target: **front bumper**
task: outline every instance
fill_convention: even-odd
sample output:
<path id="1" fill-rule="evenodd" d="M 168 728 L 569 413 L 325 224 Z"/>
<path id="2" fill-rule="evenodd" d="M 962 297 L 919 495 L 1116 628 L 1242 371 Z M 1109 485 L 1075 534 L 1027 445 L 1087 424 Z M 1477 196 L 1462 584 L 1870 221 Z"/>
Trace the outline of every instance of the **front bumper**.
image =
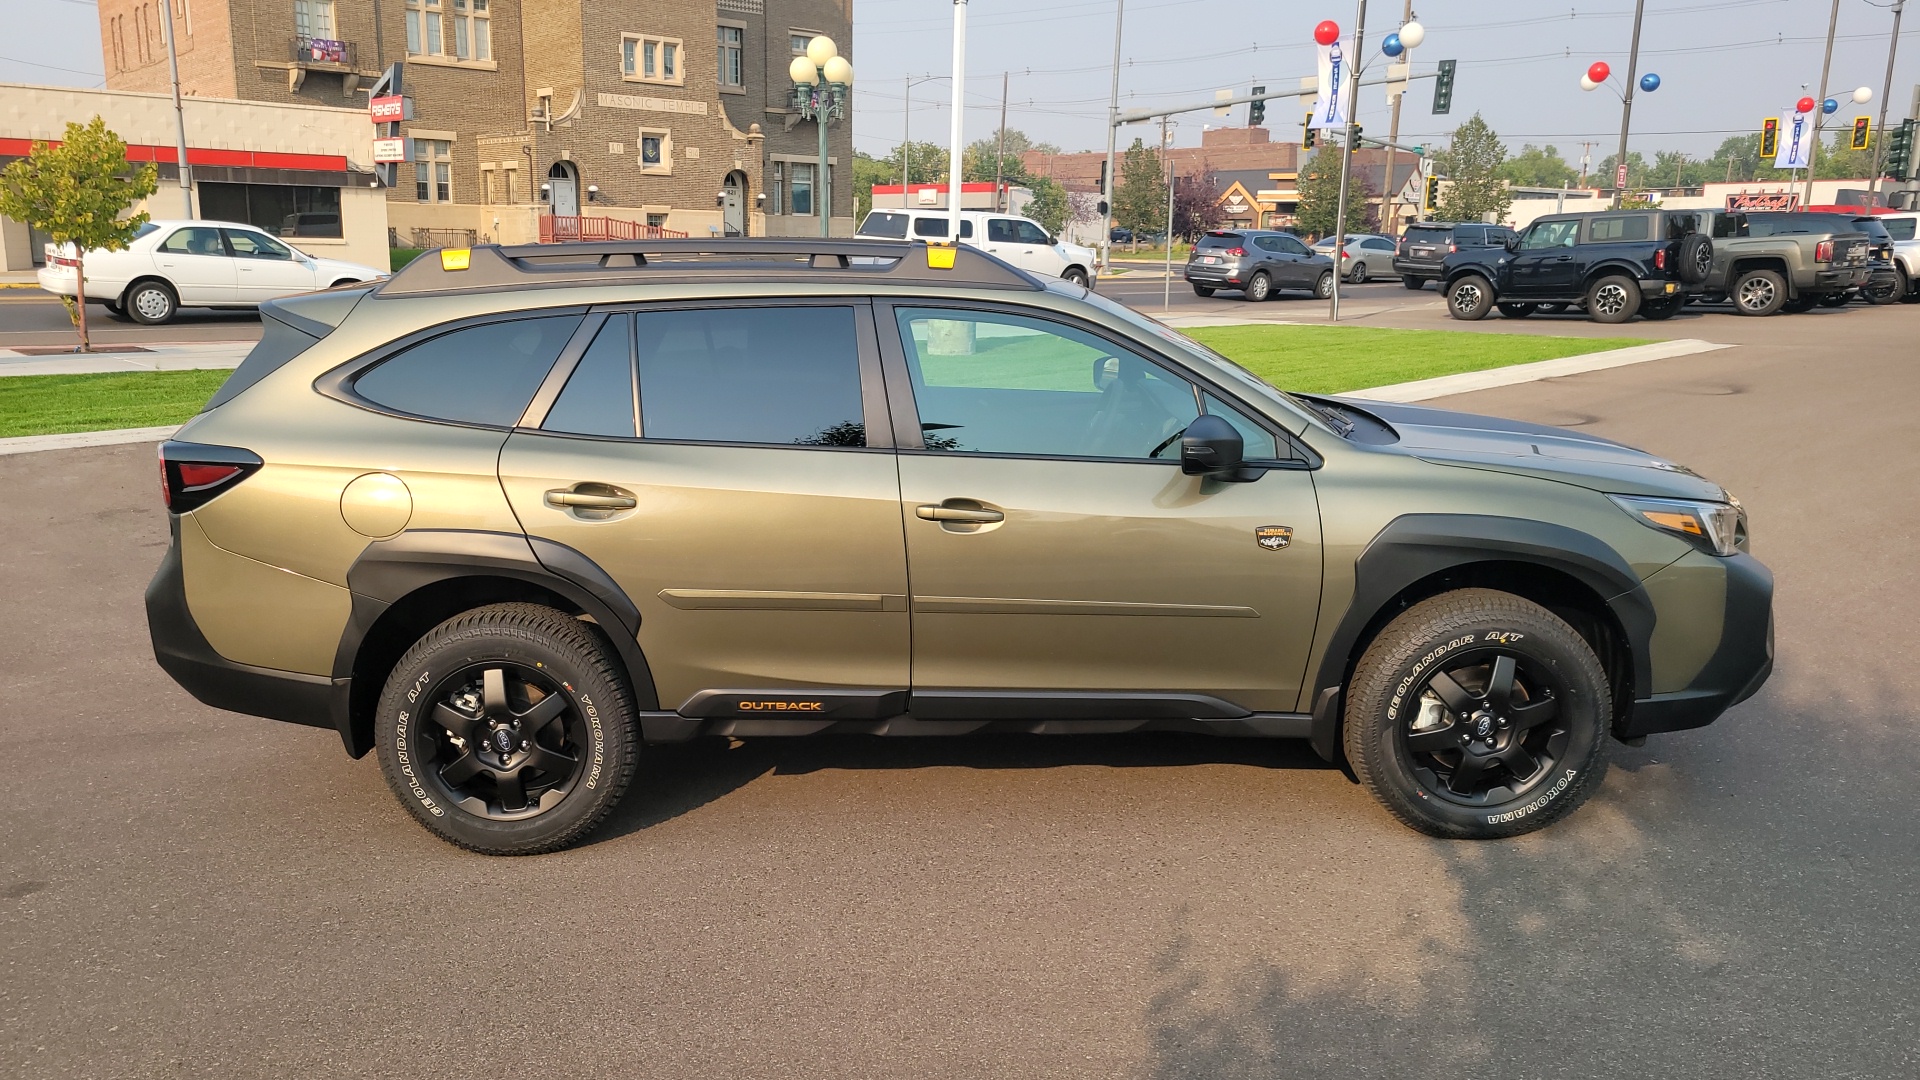
<path id="1" fill-rule="evenodd" d="M 1771 673 L 1774 655 L 1772 604 L 1773 578 L 1765 566 L 1749 555 L 1741 554 L 1725 558 L 1726 586 L 1721 636 L 1718 646 L 1686 689 L 1635 700 L 1631 713 L 1615 726 L 1617 735 L 1624 739 L 1706 726 L 1731 707 L 1753 696 Z"/>
<path id="2" fill-rule="evenodd" d="M 172 518 L 173 540 L 145 594 L 151 641 L 159 667 L 202 703 L 232 712 L 340 731 L 347 740 L 350 681 L 239 664 L 223 657 L 209 644 L 192 616 L 187 602 L 179 539 L 179 517 Z"/>

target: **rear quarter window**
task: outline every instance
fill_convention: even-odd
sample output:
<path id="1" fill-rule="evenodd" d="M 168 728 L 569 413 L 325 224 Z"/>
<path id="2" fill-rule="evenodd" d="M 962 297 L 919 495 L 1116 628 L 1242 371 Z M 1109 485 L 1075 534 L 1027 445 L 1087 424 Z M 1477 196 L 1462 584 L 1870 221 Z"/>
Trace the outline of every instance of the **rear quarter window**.
<path id="1" fill-rule="evenodd" d="M 420 417 L 508 428 L 517 423 L 536 391 L 581 321 L 577 315 L 524 318 L 483 324 L 449 332 L 416 344 L 354 378 L 352 388 L 357 395 L 379 406 Z"/>
<path id="2" fill-rule="evenodd" d="M 1650 237 L 1649 221 L 1647 215 L 1623 215 L 1595 218 L 1590 221 L 1588 240 L 1597 243 L 1644 241 Z"/>
<path id="3" fill-rule="evenodd" d="M 1914 239 L 1916 234 L 1916 220 L 1911 218 L 1892 218 L 1882 221 L 1892 239 L 1899 241 L 1909 241 Z"/>

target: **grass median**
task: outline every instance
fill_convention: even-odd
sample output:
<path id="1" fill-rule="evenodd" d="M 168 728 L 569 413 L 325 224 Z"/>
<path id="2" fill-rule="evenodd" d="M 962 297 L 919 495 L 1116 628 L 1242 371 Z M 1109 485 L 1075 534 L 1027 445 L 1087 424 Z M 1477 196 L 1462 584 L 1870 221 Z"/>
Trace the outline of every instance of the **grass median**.
<path id="1" fill-rule="evenodd" d="M 1275 386 L 1291 391 L 1330 394 L 1647 344 L 1647 339 L 1585 338 L 1358 327 L 1266 326 L 1195 327 L 1185 333 L 1232 359 Z"/>
<path id="2" fill-rule="evenodd" d="M 178 425 L 197 413 L 231 372 L 227 370 L 190 370 L 155 372 L 119 372 L 91 374 L 0 377 L 0 437 L 8 437 Z"/>

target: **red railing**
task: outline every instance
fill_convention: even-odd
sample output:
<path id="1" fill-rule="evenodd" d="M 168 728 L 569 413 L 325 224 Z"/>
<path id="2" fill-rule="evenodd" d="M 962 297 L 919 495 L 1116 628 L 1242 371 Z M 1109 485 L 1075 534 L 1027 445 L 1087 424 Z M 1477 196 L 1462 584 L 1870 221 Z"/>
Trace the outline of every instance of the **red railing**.
<path id="1" fill-rule="evenodd" d="M 687 239 L 687 233 L 639 223 L 605 217 L 543 215 L 539 217 L 540 243 L 580 241 L 663 239 Z"/>

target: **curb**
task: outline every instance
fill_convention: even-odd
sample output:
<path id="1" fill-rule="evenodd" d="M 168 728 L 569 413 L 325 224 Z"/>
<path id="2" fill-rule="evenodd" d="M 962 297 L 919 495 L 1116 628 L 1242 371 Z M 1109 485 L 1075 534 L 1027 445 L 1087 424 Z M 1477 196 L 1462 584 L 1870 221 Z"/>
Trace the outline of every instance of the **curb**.
<path id="1" fill-rule="evenodd" d="M 1725 349 L 1734 346 L 1697 339 L 1677 339 L 1669 341 L 1445 376 L 1392 385 L 1343 392 L 1334 396 L 1402 403 L 1420 401 L 1469 392 L 1554 378 Z"/>
<path id="2" fill-rule="evenodd" d="M 0 439 L 0 456 L 46 451 L 149 442 L 156 443 L 164 441 L 178 431 L 179 426 L 126 429 L 20 437 Z"/>

